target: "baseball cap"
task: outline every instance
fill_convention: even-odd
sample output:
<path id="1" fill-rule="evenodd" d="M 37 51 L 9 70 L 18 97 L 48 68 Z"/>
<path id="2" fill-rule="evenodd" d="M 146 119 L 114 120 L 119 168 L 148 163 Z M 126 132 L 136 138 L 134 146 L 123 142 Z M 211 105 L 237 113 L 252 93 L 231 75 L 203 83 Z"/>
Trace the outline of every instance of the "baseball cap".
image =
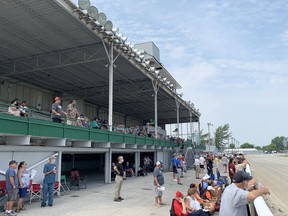
<path id="1" fill-rule="evenodd" d="M 238 171 L 238 172 L 234 174 L 233 181 L 235 183 L 240 183 L 247 180 L 251 180 L 252 178 L 252 176 L 248 175 L 250 174 L 243 171 Z"/>
<path id="2" fill-rule="evenodd" d="M 205 174 L 205 176 L 203 178 L 204 181 L 210 179 L 210 176 L 207 174 Z"/>
<path id="3" fill-rule="evenodd" d="M 9 163 L 9 165 L 16 164 L 17 164 L 19 163 L 14 160 L 11 160 Z"/>
<path id="4" fill-rule="evenodd" d="M 161 163 L 162 162 L 158 161 L 156 162 L 156 166 L 161 165 Z"/>
<path id="5" fill-rule="evenodd" d="M 55 97 L 54 101 L 60 100 L 60 97 Z"/>
<path id="6" fill-rule="evenodd" d="M 215 190 L 212 186 L 208 186 L 207 189 L 207 190 L 211 190 L 215 191 Z"/>
<path id="7" fill-rule="evenodd" d="M 183 197 L 183 193 L 181 191 L 177 191 L 175 196 L 178 197 Z"/>

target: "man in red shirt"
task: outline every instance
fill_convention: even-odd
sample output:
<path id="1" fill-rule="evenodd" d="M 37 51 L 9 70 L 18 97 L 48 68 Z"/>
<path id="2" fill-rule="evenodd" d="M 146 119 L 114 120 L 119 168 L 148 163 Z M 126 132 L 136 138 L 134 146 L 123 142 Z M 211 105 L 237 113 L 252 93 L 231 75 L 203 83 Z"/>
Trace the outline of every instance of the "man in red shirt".
<path id="1" fill-rule="evenodd" d="M 231 178 L 231 184 L 235 173 L 235 171 L 234 159 L 232 156 L 229 160 L 228 168 L 229 174 L 230 180 Z"/>
<path id="2" fill-rule="evenodd" d="M 187 216 L 188 214 L 186 210 L 183 194 L 181 191 L 177 191 L 174 200 L 173 198 L 173 203 L 174 211 L 176 216 Z"/>

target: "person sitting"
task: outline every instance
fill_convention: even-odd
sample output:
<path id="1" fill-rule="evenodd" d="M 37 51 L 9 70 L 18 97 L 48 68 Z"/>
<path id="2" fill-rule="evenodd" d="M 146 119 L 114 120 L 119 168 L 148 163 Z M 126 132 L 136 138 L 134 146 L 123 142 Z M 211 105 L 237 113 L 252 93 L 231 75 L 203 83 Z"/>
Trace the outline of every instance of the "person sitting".
<path id="1" fill-rule="evenodd" d="M 187 216 L 188 214 L 188 212 L 186 210 L 185 199 L 184 201 L 183 193 L 181 191 L 177 191 L 175 195 L 175 197 L 172 202 L 172 208 L 174 212 L 175 215 L 178 216 Z"/>
<path id="2" fill-rule="evenodd" d="M 18 99 L 14 99 L 13 101 L 12 99 L 10 106 L 8 108 L 8 113 L 13 115 L 16 116 L 20 116 L 20 110 L 18 108 Z"/>
<path id="3" fill-rule="evenodd" d="M 127 174 L 133 176 L 135 176 L 136 178 L 136 176 L 133 169 L 131 167 L 128 161 L 127 160 L 125 167 L 124 166 L 125 169 L 124 178 L 128 177 L 127 176 Z"/>
<path id="4" fill-rule="evenodd" d="M 212 197 L 216 202 L 216 204 L 219 204 L 220 202 L 221 197 L 222 193 L 221 187 L 217 185 L 215 185 L 215 182 L 211 180 L 209 180 L 208 183 L 207 191 L 210 185 L 211 186 L 210 189 L 210 193 L 212 196 Z"/>
<path id="5" fill-rule="evenodd" d="M 20 116 L 24 117 L 28 117 L 29 113 L 28 108 L 26 105 L 26 100 L 25 102 L 24 100 L 19 108 L 20 112 Z"/>
<path id="6" fill-rule="evenodd" d="M 202 196 L 201 197 L 202 199 L 207 200 L 213 202 L 215 202 L 216 204 L 217 198 L 213 196 L 211 191 L 215 191 L 215 190 L 212 186 L 208 186 L 206 190 Z"/>
<path id="7" fill-rule="evenodd" d="M 204 210 L 202 207 L 200 203 L 199 203 L 194 195 L 196 190 L 196 186 L 195 188 L 189 188 L 187 194 L 187 196 L 185 200 L 186 209 L 190 216 L 191 215 L 203 215 L 207 216 L 212 214 L 209 213 L 213 213 L 214 209 L 213 206 L 208 204 L 204 205 Z"/>
<path id="8" fill-rule="evenodd" d="M 201 198 L 197 190 L 197 188 L 200 186 L 194 183 L 191 183 L 190 185 L 190 189 L 191 187 L 194 191 L 194 194 L 193 194 L 196 199 L 202 206 L 206 206 L 206 205 L 210 207 L 208 208 L 215 209 L 215 202 L 210 202 L 209 200 L 205 200 Z"/>

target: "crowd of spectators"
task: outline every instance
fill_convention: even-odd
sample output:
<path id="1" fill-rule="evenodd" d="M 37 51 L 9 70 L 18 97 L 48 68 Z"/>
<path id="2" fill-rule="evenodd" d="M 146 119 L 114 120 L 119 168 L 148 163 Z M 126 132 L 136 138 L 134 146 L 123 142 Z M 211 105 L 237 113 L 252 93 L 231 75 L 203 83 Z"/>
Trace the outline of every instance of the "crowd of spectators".
<path id="1" fill-rule="evenodd" d="M 106 119 L 100 119 L 99 117 L 95 117 L 91 120 L 83 114 L 79 113 L 76 107 L 76 100 L 70 100 L 69 104 L 66 111 L 64 111 L 61 105 L 61 100 L 59 97 L 55 97 L 54 102 L 51 107 L 50 114 L 51 112 L 51 118 L 53 122 L 62 123 L 66 123 L 67 125 L 78 126 L 88 128 L 107 130 L 109 129 L 108 122 Z M 155 129 L 152 124 L 154 124 L 152 120 L 145 125 L 127 126 L 123 124 L 114 122 L 112 129 L 114 131 L 126 134 L 131 134 L 143 137 L 147 137 L 156 138 L 169 141 L 175 142 L 177 146 L 184 145 L 185 140 L 179 137 L 172 136 L 166 135 L 166 131 L 165 131 L 158 127 L 158 132 L 156 137 Z M 8 113 L 15 116 L 30 117 L 31 115 L 31 111 L 27 106 L 26 101 L 23 101 L 20 106 L 18 99 L 13 99 L 8 109 Z M 40 113 L 42 112 L 42 108 L 40 103 L 38 103 L 35 112 Z"/>

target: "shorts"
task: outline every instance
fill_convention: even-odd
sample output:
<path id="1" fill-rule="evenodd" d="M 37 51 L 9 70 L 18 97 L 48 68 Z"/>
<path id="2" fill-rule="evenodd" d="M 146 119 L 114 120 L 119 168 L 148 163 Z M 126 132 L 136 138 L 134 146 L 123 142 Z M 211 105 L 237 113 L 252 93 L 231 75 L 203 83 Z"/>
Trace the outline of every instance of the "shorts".
<path id="1" fill-rule="evenodd" d="M 176 174 L 177 174 L 177 171 L 176 166 L 173 166 L 173 173 Z"/>
<path id="2" fill-rule="evenodd" d="M 163 195 L 163 191 L 158 190 L 158 186 L 155 186 L 154 190 L 155 196 L 156 197 L 161 197 Z"/>
<path id="3" fill-rule="evenodd" d="M 16 201 L 17 197 L 18 189 L 8 189 L 7 192 L 7 201 Z"/>
<path id="4" fill-rule="evenodd" d="M 200 171 L 200 165 L 196 165 L 196 171 Z"/>
<path id="5" fill-rule="evenodd" d="M 19 198 L 25 198 L 27 193 L 27 187 L 25 188 L 19 188 Z"/>
<path id="6" fill-rule="evenodd" d="M 200 165 L 200 168 L 203 169 L 204 169 L 204 165 Z"/>
<path id="7" fill-rule="evenodd" d="M 181 168 L 177 168 L 177 176 L 181 176 L 182 174 L 182 169 Z"/>

